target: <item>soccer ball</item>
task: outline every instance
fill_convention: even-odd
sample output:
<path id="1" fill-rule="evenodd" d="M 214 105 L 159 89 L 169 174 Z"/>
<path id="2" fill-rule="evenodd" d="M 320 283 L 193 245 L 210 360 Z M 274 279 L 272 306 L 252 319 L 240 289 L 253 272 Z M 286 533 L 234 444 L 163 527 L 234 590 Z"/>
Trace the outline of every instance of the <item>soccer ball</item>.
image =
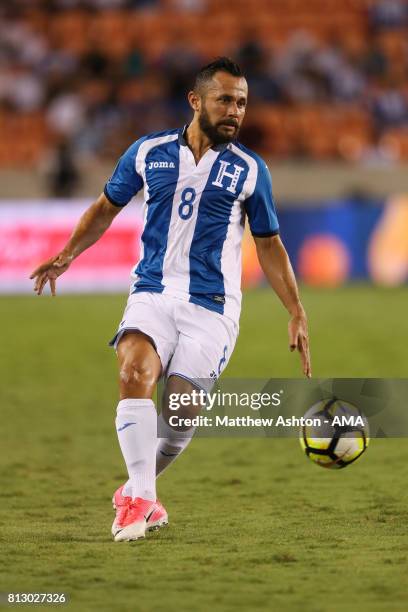
<path id="1" fill-rule="evenodd" d="M 307 456 L 319 466 L 331 469 L 338 469 L 346 467 L 358 459 L 366 451 L 369 441 L 369 429 L 367 419 L 358 408 L 349 403 L 335 398 L 320 401 L 309 409 L 303 417 L 300 434 L 300 443 Z"/>

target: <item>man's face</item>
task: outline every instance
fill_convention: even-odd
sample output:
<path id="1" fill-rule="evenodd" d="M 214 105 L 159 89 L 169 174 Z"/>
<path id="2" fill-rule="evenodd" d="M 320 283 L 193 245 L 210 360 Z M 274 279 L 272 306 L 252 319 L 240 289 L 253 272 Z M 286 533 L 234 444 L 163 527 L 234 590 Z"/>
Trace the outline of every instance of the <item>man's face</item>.
<path id="1" fill-rule="evenodd" d="M 216 73 L 211 81 L 205 86 L 205 90 L 200 95 L 197 109 L 199 125 L 201 129 L 214 144 L 218 144 L 230 142 L 237 138 L 245 113 L 247 101 L 248 89 L 246 80 L 242 77 L 235 77 L 227 73 L 221 71 Z"/>

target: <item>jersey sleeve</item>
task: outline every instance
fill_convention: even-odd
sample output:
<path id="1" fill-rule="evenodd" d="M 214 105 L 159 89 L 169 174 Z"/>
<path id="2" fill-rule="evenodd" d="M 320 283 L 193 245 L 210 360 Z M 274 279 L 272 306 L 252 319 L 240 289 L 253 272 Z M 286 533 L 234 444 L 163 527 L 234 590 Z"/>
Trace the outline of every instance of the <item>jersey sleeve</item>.
<path id="1" fill-rule="evenodd" d="M 117 164 L 112 175 L 107 182 L 104 189 L 104 193 L 110 202 L 115 205 L 121 207 L 125 206 L 136 194 L 143 187 L 143 180 L 136 170 L 136 157 L 141 141 L 137 141 L 122 155 Z"/>
<path id="2" fill-rule="evenodd" d="M 272 183 L 270 173 L 264 161 L 259 159 L 258 166 L 258 172 L 257 179 L 254 191 L 250 197 L 245 202 L 245 207 L 252 235 L 256 237 L 266 237 L 275 235 L 279 233 L 279 227 L 272 191 Z"/>

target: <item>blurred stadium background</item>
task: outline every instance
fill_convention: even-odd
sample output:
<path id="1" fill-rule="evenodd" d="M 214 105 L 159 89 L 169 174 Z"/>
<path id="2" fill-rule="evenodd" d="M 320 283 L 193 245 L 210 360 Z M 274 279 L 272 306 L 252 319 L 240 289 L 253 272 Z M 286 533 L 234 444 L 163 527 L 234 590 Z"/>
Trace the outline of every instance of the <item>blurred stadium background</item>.
<path id="1" fill-rule="evenodd" d="M 3 292 L 28 291 L 27 272 L 39 261 L 55 252 L 68 236 L 79 211 L 100 193 L 120 153 L 143 133 L 183 125 L 190 116 L 185 97 L 198 67 L 220 54 L 228 54 L 239 62 L 247 74 L 250 90 L 250 104 L 241 140 L 266 158 L 272 172 L 283 237 L 300 278 L 311 285 L 336 286 L 350 279 L 371 279 L 380 284 L 395 285 L 406 282 L 408 274 L 408 36 L 408 3 L 404 0 L 108 0 L 18 0 L 0 5 L 0 201 L 0 288 Z M 127 287 L 128 270 L 138 255 L 139 219 L 135 209 L 133 225 L 119 219 L 102 242 L 78 260 L 61 285 L 61 290 L 92 290 L 96 267 L 105 271 L 103 284 L 97 289 L 116 290 Z M 256 285 L 262 279 L 249 236 L 244 245 L 244 285 Z"/>

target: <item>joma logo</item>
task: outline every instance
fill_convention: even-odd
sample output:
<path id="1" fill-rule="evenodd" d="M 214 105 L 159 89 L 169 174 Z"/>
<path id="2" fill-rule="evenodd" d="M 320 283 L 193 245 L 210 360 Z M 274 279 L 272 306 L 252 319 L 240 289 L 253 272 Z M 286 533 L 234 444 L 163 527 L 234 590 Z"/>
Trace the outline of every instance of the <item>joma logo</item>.
<path id="1" fill-rule="evenodd" d="M 175 168 L 175 164 L 174 162 L 160 161 L 161 162 L 155 161 L 151 161 L 153 162 L 149 162 L 148 167 L 149 170 L 153 169 L 166 168 Z"/>

